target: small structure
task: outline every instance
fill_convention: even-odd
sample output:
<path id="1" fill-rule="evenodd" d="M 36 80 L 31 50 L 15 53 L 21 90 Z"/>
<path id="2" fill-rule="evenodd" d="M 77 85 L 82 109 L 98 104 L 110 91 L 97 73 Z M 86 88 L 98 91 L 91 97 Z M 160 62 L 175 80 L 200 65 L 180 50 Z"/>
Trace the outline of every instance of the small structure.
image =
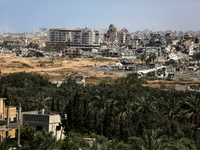
<path id="1" fill-rule="evenodd" d="M 63 57 L 81 57 L 81 56 L 83 52 L 81 49 L 73 48 L 67 48 L 69 49 L 65 49 L 62 54 Z"/>
<path id="2" fill-rule="evenodd" d="M 176 84 L 175 85 L 175 90 L 179 91 L 183 91 L 190 90 L 190 87 L 188 85 Z"/>
<path id="3" fill-rule="evenodd" d="M 96 144 L 96 138 L 84 138 L 85 141 L 89 143 L 88 144 L 90 145 L 91 148 L 94 144 L 95 142 Z"/>
<path id="4" fill-rule="evenodd" d="M 50 81 L 49 84 L 57 88 L 61 86 L 61 84 L 65 81 L 61 80 L 63 81 Z"/>
<path id="5" fill-rule="evenodd" d="M 196 137 L 196 150 L 200 150 L 200 128 L 197 128 Z"/>
<path id="6" fill-rule="evenodd" d="M 75 79 L 76 83 L 81 84 L 83 84 L 85 87 L 85 79 L 84 75 L 75 75 Z"/>
<path id="7" fill-rule="evenodd" d="M 197 61 L 193 60 L 190 60 L 189 63 L 188 70 L 191 71 L 197 71 L 199 68 L 200 67 L 196 64 L 198 64 Z"/>
<path id="8" fill-rule="evenodd" d="M 42 110 L 41 114 L 28 113 L 23 113 L 23 124 L 27 124 L 26 123 L 30 126 L 31 126 L 37 131 L 44 130 L 48 132 L 53 132 L 53 134 L 57 140 L 62 139 L 66 138 L 65 137 L 62 131 L 61 120 L 61 118 L 59 114 L 46 114 L 45 115 L 44 110 Z"/>
<path id="9" fill-rule="evenodd" d="M 150 69 L 140 70 L 136 72 L 141 76 L 158 77 L 156 78 L 166 78 L 170 77 L 168 72 L 167 71 L 167 67 L 165 66 L 161 66 L 159 67 L 158 67 Z"/>
<path id="10" fill-rule="evenodd" d="M 15 138 L 15 135 L 17 127 L 18 127 L 16 113 L 16 107 L 12 107 L 10 106 L 6 108 L 5 104 L 6 98 L 0 98 L 0 140 L 3 140 L 6 136 L 10 136 L 10 138 Z"/>

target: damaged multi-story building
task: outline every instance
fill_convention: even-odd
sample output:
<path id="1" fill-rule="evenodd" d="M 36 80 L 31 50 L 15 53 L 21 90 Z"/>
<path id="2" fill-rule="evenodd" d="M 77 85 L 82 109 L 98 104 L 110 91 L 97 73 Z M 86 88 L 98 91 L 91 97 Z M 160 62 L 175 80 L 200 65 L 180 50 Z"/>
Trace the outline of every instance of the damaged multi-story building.
<path id="1" fill-rule="evenodd" d="M 117 27 L 115 27 L 112 23 L 109 27 L 109 28 L 106 34 L 104 34 L 104 38 L 103 41 L 109 42 L 116 43 L 120 45 L 125 45 L 125 44 L 131 37 L 131 36 L 126 28 L 124 28 L 121 30 L 117 31 Z"/>
<path id="2" fill-rule="evenodd" d="M 104 41 L 109 42 L 117 42 L 118 41 L 117 36 L 117 29 L 112 23 L 109 27 L 109 28 L 106 34 L 104 34 Z"/>
<path id="3" fill-rule="evenodd" d="M 63 46 L 64 49 L 66 47 L 64 46 L 71 47 L 76 47 L 83 50 L 93 50 L 91 49 L 100 47 L 100 34 L 99 30 L 95 30 L 86 28 L 82 29 L 60 29 L 54 28 L 56 29 L 49 29 L 48 34 L 48 40 L 46 43 L 46 44 L 51 46 L 55 45 L 59 45 Z"/>

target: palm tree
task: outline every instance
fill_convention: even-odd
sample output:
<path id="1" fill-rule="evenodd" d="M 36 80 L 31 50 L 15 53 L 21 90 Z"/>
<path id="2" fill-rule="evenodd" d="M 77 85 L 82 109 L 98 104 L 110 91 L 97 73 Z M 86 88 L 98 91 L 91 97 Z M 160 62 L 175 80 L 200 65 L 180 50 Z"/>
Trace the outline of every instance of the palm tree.
<path id="1" fill-rule="evenodd" d="M 12 146 L 10 136 L 6 137 L 5 137 L 1 143 L 0 141 L 0 149 L 3 150 L 9 150 L 11 147 Z"/>
<path id="2" fill-rule="evenodd" d="M 43 130 L 41 131 L 36 132 L 34 138 L 31 142 L 31 144 L 30 142 L 31 149 L 46 150 L 51 148 L 51 146 L 54 146 L 56 142 L 55 136 L 54 138 L 53 136 L 53 132 L 50 132 L 50 133 Z"/>
<path id="3" fill-rule="evenodd" d="M 129 124 L 131 116 L 133 112 L 133 102 L 132 104 L 133 95 L 132 90 L 129 89 L 125 87 L 124 87 L 115 91 L 115 96 L 116 104 L 115 102 L 116 108 L 116 114 L 119 119 L 119 136 L 122 140 L 126 141 L 128 140 L 129 132 L 128 127 L 129 129 Z"/>
<path id="4" fill-rule="evenodd" d="M 49 97 L 45 97 L 45 93 L 41 92 L 39 92 L 37 96 L 36 94 L 36 97 L 32 97 L 30 101 L 36 103 L 37 103 L 36 106 L 40 111 L 40 109 L 44 109 L 48 110 L 47 103 L 47 101 L 51 100 L 53 98 Z"/>
<path id="5" fill-rule="evenodd" d="M 4 92 L 6 99 L 7 97 L 8 103 L 9 101 L 11 105 L 12 102 L 12 105 L 16 105 L 20 103 L 20 98 L 17 92 L 18 89 L 17 89 L 13 87 L 6 87 L 5 90 L 5 94 Z"/>
<path id="6" fill-rule="evenodd" d="M 153 58 L 153 64 L 156 58 L 156 56 L 154 52 L 151 56 L 152 60 Z"/>
<path id="7" fill-rule="evenodd" d="M 94 103 L 94 107 L 96 107 L 102 115 L 103 112 L 104 113 L 108 105 L 108 102 L 112 101 L 111 100 L 111 96 L 112 92 L 110 91 L 108 87 L 103 88 L 101 90 L 101 88 L 96 90 L 96 94 L 92 99 Z"/>
<path id="8" fill-rule="evenodd" d="M 142 54 L 141 58 L 140 58 L 142 62 L 142 65 L 145 59 L 146 59 L 146 55 L 144 54 Z"/>
<path id="9" fill-rule="evenodd" d="M 159 114 L 156 107 L 156 102 L 155 100 L 156 98 L 149 95 L 151 94 L 147 93 L 146 97 L 142 96 L 141 97 L 137 97 L 136 102 L 135 100 L 134 104 L 136 108 L 136 111 L 135 112 L 139 119 L 139 123 L 140 121 L 144 127 L 148 129 L 154 124 L 157 120 L 156 120 L 159 115 Z"/>
<path id="10" fill-rule="evenodd" d="M 131 103 L 132 99 L 132 92 L 130 89 L 129 91 L 125 88 L 121 89 L 120 88 L 121 92 L 120 91 L 117 95 L 116 93 L 117 105 L 118 111 L 117 115 L 120 119 L 125 120 L 128 115 L 132 113 L 133 103 Z"/>
<path id="11" fill-rule="evenodd" d="M 166 104 L 166 108 L 168 112 L 169 113 L 165 115 L 169 116 L 169 118 L 174 119 L 180 118 L 180 113 L 179 115 L 180 108 L 180 104 L 181 100 L 180 102 L 176 97 L 172 98 L 167 98 Z"/>
<path id="12" fill-rule="evenodd" d="M 149 130 L 144 130 L 143 134 L 141 136 L 137 137 L 130 137 L 129 140 L 134 142 L 135 144 L 136 142 L 136 147 L 140 148 L 142 150 L 162 150 L 166 148 L 167 148 L 169 141 L 167 137 L 165 137 L 161 129 L 147 129 Z"/>
<path id="13" fill-rule="evenodd" d="M 191 123 L 191 124 L 199 126 L 200 124 L 200 101 L 199 97 L 197 97 L 194 95 L 190 95 L 181 102 L 181 109 L 179 113 L 183 118 L 183 121 L 184 119 L 186 123 L 189 119 L 189 123 Z"/>

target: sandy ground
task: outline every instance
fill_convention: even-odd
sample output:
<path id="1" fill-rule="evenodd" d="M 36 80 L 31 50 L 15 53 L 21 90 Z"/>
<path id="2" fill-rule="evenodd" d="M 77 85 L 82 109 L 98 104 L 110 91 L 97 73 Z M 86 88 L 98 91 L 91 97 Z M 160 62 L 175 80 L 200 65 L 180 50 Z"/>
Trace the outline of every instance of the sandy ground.
<path id="1" fill-rule="evenodd" d="M 110 59 L 102 61 L 94 60 L 91 58 L 76 58 L 72 60 L 62 58 L 58 58 L 54 59 L 48 58 L 20 57 L 13 57 L 13 54 L 0 54 L 0 69 L 2 74 L 5 75 L 10 73 L 19 72 L 35 72 L 48 76 L 51 81 L 56 80 L 54 81 L 59 81 L 66 78 L 66 76 L 75 74 L 84 75 L 86 79 L 86 83 L 98 84 L 101 80 L 108 79 L 112 79 L 126 75 L 123 73 L 112 73 L 101 71 L 97 71 L 91 68 L 93 68 L 100 65 L 106 65 L 111 62 L 115 63 L 117 59 Z"/>
<path id="2" fill-rule="evenodd" d="M 110 80 L 115 79 L 119 77 L 126 76 L 127 72 L 116 72 L 98 71 L 94 69 L 96 66 L 109 64 L 111 62 L 115 63 L 118 59 L 108 58 L 110 59 L 104 59 L 100 61 L 96 59 L 95 60 L 91 58 L 78 58 L 71 60 L 63 58 L 58 58 L 54 59 L 46 58 L 23 57 L 14 57 L 14 54 L 0 54 L 0 67 L 1 75 L 5 75 L 10 73 L 19 72 L 36 72 L 42 74 L 46 76 L 51 80 L 49 81 L 60 81 L 65 78 L 69 75 L 76 75 L 74 74 L 84 75 L 86 80 L 86 84 L 98 84 L 103 80 Z M 159 88 L 163 86 L 167 87 L 168 88 L 173 89 L 175 84 L 178 83 L 186 84 L 191 85 L 195 85 L 200 84 L 200 81 L 195 81 L 187 80 L 189 81 L 181 80 L 175 80 L 171 81 L 165 80 L 148 80 L 148 84 L 147 84 L 143 86 L 150 86 L 155 88 Z"/>

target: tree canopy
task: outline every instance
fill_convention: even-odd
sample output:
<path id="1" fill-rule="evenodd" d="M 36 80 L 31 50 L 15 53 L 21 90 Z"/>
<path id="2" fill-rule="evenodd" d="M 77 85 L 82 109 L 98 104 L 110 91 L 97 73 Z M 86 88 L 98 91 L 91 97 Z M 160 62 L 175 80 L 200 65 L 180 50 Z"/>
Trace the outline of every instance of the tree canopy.
<path id="1" fill-rule="evenodd" d="M 0 78 L 1 95 L 7 97 L 12 103 L 12 105 L 16 105 L 21 102 L 23 111 L 38 110 L 45 107 L 52 111 L 60 113 L 62 125 L 67 139 L 59 144 L 54 141 L 50 134 L 44 133 L 37 133 L 33 140 L 32 132 L 25 128 L 26 132 L 30 132 L 28 139 L 37 145 L 48 145 L 47 139 L 53 143 L 51 146 L 64 147 L 82 148 L 83 147 L 88 148 L 88 144 L 82 141 L 84 136 L 91 137 L 99 137 L 99 142 L 104 141 L 101 146 L 105 145 L 105 149 L 136 149 L 141 150 L 145 149 L 149 150 L 154 149 L 177 149 L 195 149 L 196 130 L 200 125 L 200 104 L 199 93 L 195 92 L 185 91 L 186 92 L 171 90 L 166 91 L 164 90 L 141 86 L 146 81 L 142 78 L 139 78 L 137 74 L 133 73 L 121 78 L 117 79 L 112 82 L 103 82 L 98 85 L 87 85 L 85 86 L 77 84 L 72 78 L 68 77 L 64 83 L 58 89 L 52 86 L 48 86 L 48 79 L 36 73 L 14 73 Z M 28 135 L 23 132 L 22 137 Z"/>

